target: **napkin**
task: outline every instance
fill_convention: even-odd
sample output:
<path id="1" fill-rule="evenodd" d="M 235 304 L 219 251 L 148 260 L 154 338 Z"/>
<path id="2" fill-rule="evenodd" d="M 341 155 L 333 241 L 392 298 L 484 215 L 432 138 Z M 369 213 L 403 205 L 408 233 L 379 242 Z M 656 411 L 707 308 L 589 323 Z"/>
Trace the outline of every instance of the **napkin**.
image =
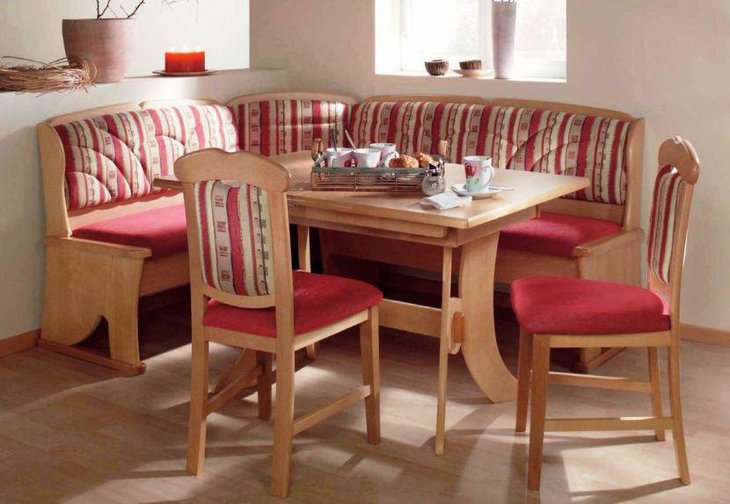
<path id="1" fill-rule="evenodd" d="M 460 207 L 468 204 L 472 202 L 472 196 L 460 196 L 452 192 L 445 192 L 419 200 L 420 205 L 425 208 L 433 208 L 439 210 L 445 210 Z"/>

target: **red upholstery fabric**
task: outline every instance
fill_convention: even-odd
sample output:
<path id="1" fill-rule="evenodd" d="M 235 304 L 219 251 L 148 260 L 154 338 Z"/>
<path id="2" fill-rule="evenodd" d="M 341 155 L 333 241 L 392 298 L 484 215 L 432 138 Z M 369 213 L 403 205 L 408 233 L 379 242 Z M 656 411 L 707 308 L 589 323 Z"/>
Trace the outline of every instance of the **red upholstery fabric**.
<path id="1" fill-rule="evenodd" d="M 576 246 L 587 243 L 593 240 L 621 232 L 621 226 L 613 222 L 598 219 L 543 212 L 540 217 L 516 224 L 505 229 L 500 233 L 499 248 L 519 250 L 542 254 L 566 257 L 571 257 Z"/>
<path id="2" fill-rule="evenodd" d="M 664 331 L 670 329 L 670 321 L 666 304 L 660 297 L 647 289 L 623 284 L 562 277 L 531 277 L 518 280 L 511 285 L 511 298 L 512 306 L 520 326 L 532 334 L 619 334 Z"/>
<path id="3" fill-rule="evenodd" d="M 150 248 L 153 257 L 160 257 L 170 255 L 187 250 L 187 235 L 185 209 L 181 204 L 146 211 L 107 220 L 84 226 L 73 230 L 72 235 L 79 238 L 123 245 Z"/>
<path id="4" fill-rule="evenodd" d="M 363 282 L 334 276 L 314 274 L 295 271 L 293 275 L 294 299 L 294 318 L 295 334 L 302 334 L 339 321 L 377 304 L 384 297 L 377 288 Z M 245 309 L 231 306 L 215 301 L 210 301 L 208 310 L 204 317 L 203 324 L 208 326 L 269 337 L 276 337 L 275 308 L 259 309 Z"/>

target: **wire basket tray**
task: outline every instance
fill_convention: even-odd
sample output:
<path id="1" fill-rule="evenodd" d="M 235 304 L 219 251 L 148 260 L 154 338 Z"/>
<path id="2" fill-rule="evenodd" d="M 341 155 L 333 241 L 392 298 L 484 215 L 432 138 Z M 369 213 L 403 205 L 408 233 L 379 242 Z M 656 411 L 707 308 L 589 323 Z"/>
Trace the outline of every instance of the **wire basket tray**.
<path id="1" fill-rule="evenodd" d="M 377 168 L 355 167 L 342 168 L 336 167 L 320 167 L 316 166 L 312 168 L 311 179 L 311 190 L 326 191 L 359 191 L 413 193 L 421 193 L 423 181 L 428 171 L 423 168 Z"/>

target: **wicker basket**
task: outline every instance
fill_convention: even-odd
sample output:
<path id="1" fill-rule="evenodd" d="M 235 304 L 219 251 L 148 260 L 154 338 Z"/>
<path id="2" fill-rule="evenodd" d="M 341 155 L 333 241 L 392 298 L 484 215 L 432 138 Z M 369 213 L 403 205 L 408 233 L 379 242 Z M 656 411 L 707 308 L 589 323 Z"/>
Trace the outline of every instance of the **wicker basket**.
<path id="1" fill-rule="evenodd" d="M 421 168 L 414 169 L 400 168 L 333 168 L 315 166 L 312 170 L 311 177 L 311 189 L 319 191 L 359 191 L 382 192 L 415 193 L 421 193 L 423 181 L 428 170 Z"/>

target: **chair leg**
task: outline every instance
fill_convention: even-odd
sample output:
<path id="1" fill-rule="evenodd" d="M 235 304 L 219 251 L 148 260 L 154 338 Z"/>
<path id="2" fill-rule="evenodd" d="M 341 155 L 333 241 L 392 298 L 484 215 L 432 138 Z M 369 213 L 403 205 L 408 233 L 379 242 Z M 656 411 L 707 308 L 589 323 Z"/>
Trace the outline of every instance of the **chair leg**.
<path id="1" fill-rule="evenodd" d="M 192 367 L 188 446 L 187 453 L 187 472 L 196 476 L 202 471 L 205 454 L 207 415 L 205 411 L 208 396 L 209 378 L 209 342 L 205 340 L 203 335 L 194 333 L 192 340 Z"/>
<path id="2" fill-rule="evenodd" d="M 258 415 L 261 420 L 267 421 L 271 418 L 272 404 L 272 383 L 271 379 L 272 369 L 272 354 L 265 352 L 257 352 L 256 358 L 263 371 L 257 380 Z"/>
<path id="3" fill-rule="evenodd" d="M 377 306 L 370 308 L 370 318 L 360 325 L 360 335 L 361 355 L 363 371 L 363 383 L 370 386 L 370 395 L 365 398 L 367 434 L 367 443 L 372 444 L 379 444 L 381 439 L 380 432 L 380 396 L 379 349 L 379 329 L 378 310 Z"/>
<path id="4" fill-rule="evenodd" d="M 516 413 L 516 421 L 515 432 L 525 432 L 527 423 L 527 418 L 529 402 L 532 349 L 532 335 L 528 333 L 521 328 L 519 337 L 518 376 L 517 406 Z"/>
<path id="5" fill-rule="evenodd" d="M 294 418 L 294 383 L 295 361 L 294 350 L 284 352 L 277 352 L 276 402 L 274 436 L 274 446 L 272 476 L 272 494 L 277 497 L 284 498 L 288 496 L 289 490 Z"/>
<path id="6" fill-rule="evenodd" d="M 528 479 L 528 489 L 533 490 L 539 490 L 540 484 L 543 447 L 546 412 L 548 379 L 550 367 L 550 338 L 545 336 L 533 336 L 532 374 L 531 385 L 531 399 L 532 403 L 531 410 Z"/>
<path id="7" fill-rule="evenodd" d="M 673 421 L 673 436 L 677 466 L 680 480 L 683 484 L 687 485 L 691 483 L 688 464 L 682 416 L 681 403 L 680 380 L 679 343 L 678 338 L 675 337 L 668 350 L 669 389 L 671 413 Z"/>
<path id="8" fill-rule="evenodd" d="M 656 417 L 662 417 L 663 414 L 660 379 L 658 359 L 658 349 L 655 347 L 651 347 L 647 349 L 648 351 L 648 364 L 651 387 L 652 415 Z M 665 432 L 662 428 L 655 431 L 655 436 L 657 441 L 665 441 Z"/>

